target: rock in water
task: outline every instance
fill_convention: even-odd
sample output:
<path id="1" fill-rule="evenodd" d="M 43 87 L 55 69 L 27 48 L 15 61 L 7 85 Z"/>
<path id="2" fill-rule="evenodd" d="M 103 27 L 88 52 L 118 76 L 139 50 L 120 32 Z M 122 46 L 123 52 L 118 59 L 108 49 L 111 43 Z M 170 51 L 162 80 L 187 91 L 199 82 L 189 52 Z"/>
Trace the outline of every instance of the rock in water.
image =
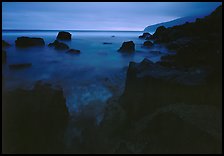
<path id="1" fill-rule="evenodd" d="M 117 51 L 122 52 L 126 52 L 131 53 L 135 51 L 135 45 L 133 41 L 129 41 L 127 42 L 123 42 L 122 47 Z"/>
<path id="2" fill-rule="evenodd" d="M 23 63 L 19 64 L 13 64 L 9 65 L 10 70 L 11 69 L 16 69 L 14 70 L 18 69 L 21 69 L 30 67 L 33 65 L 30 63 Z"/>
<path id="3" fill-rule="evenodd" d="M 10 44 L 3 40 L 2 41 L 2 48 L 9 47 L 10 45 Z"/>
<path id="4" fill-rule="evenodd" d="M 3 130 L 2 128 L 3 140 L 3 152 L 7 153 L 63 153 L 64 149 L 64 133 L 67 123 L 69 115 L 66 105 L 66 101 L 64 97 L 62 89 L 58 88 L 53 88 L 49 85 L 46 84 L 36 83 L 35 87 L 31 90 L 17 89 L 13 91 L 7 92 L 4 93 L 2 107 L 3 111 L 2 120 Z"/>
<path id="5" fill-rule="evenodd" d="M 153 45 L 154 44 L 150 41 L 145 41 L 143 45 L 147 47 L 152 47 Z"/>
<path id="6" fill-rule="evenodd" d="M 139 38 L 146 39 L 146 38 L 150 38 L 151 34 L 149 33 L 143 33 L 143 35 L 140 35 Z"/>
<path id="7" fill-rule="evenodd" d="M 25 48 L 35 46 L 44 46 L 45 44 L 44 40 L 41 38 L 37 38 L 23 37 L 18 37 L 16 41 L 15 42 L 16 46 L 21 48 Z"/>
<path id="8" fill-rule="evenodd" d="M 80 50 L 72 49 L 71 49 L 67 51 L 67 53 L 74 54 L 80 54 Z"/>
<path id="9" fill-rule="evenodd" d="M 68 32 L 62 31 L 58 33 L 57 38 L 57 39 L 64 40 L 71 40 L 71 36 L 73 36 Z"/>
<path id="10" fill-rule="evenodd" d="M 69 49 L 69 46 L 64 43 L 60 42 L 56 40 L 52 43 L 49 43 L 48 45 L 49 47 L 53 47 L 58 50 L 65 50 Z"/>

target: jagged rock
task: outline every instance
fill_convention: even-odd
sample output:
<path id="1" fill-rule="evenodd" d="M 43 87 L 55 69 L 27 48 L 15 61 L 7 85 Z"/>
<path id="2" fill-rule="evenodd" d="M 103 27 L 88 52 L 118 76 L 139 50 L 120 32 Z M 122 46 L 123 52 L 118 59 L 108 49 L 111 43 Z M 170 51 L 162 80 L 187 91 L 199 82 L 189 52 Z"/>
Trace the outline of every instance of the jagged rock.
<path id="1" fill-rule="evenodd" d="M 69 49 L 69 46 L 64 43 L 60 42 L 56 40 L 52 43 L 49 43 L 48 45 L 49 47 L 53 47 L 58 50 L 65 50 Z"/>
<path id="2" fill-rule="evenodd" d="M 154 44 L 150 41 L 145 41 L 143 45 L 147 47 L 152 47 L 153 45 Z"/>
<path id="3" fill-rule="evenodd" d="M 10 44 L 3 40 L 2 41 L 2 48 L 5 48 L 10 46 Z"/>
<path id="4" fill-rule="evenodd" d="M 122 46 L 121 47 L 118 51 L 121 52 L 126 52 L 130 53 L 135 51 L 135 45 L 133 41 L 129 41 L 127 42 L 123 42 Z"/>
<path id="5" fill-rule="evenodd" d="M 145 59 L 140 63 L 130 62 L 127 74 L 125 90 L 123 97 L 125 102 L 124 106 L 130 114 L 130 118 L 136 118 L 144 114 L 155 110 L 163 105 L 166 105 L 168 100 L 170 103 L 174 103 L 184 101 L 191 104 L 196 103 L 208 103 L 200 98 L 202 94 L 206 95 L 208 90 L 204 90 L 201 86 L 206 85 L 207 82 L 206 79 L 209 73 L 204 70 L 199 68 L 198 70 L 201 70 L 201 72 L 192 69 L 187 72 L 184 70 L 178 70 L 178 69 L 161 66 L 146 59 Z M 219 98 L 217 93 L 217 100 L 213 103 L 219 104 Z M 209 98 L 213 99 L 211 95 Z M 169 91 L 172 94 L 168 94 Z M 207 88 L 212 87 L 211 85 Z"/>
<path id="6" fill-rule="evenodd" d="M 71 49 L 67 51 L 67 53 L 76 54 L 80 54 L 80 50 L 72 49 Z"/>
<path id="7" fill-rule="evenodd" d="M 151 34 L 149 33 L 143 33 L 143 35 L 140 35 L 139 38 L 146 39 L 146 38 L 150 38 L 151 36 Z"/>
<path id="8" fill-rule="evenodd" d="M 27 68 L 32 66 L 32 64 L 30 63 L 22 63 L 18 64 L 10 64 L 9 67 L 10 69 L 14 69 L 15 70 Z"/>
<path id="9" fill-rule="evenodd" d="M 18 37 L 16 41 L 15 40 L 16 47 L 24 48 L 36 46 L 44 46 L 45 44 L 44 40 L 41 38 L 37 38 L 23 37 Z"/>
<path id="10" fill-rule="evenodd" d="M 72 35 L 68 32 L 62 31 L 58 33 L 57 38 L 57 39 L 64 40 L 71 40 Z"/>
<path id="11" fill-rule="evenodd" d="M 2 108 L 3 109 L 2 122 L 3 127 L 2 132 L 3 136 L 2 141 L 3 149 L 3 153 L 17 153 L 15 154 L 24 153 L 35 154 L 42 153 L 63 153 L 64 149 L 64 142 L 63 138 L 65 130 L 68 120 L 68 111 L 66 106 L 66 102 L 64 97 L 62 89 L 58 88 L 54 88 L 47 84 L 36 83 L 36 84 L 32 90 L 17 89 L 9 92 L 5 92 L 3 97 Z"/>

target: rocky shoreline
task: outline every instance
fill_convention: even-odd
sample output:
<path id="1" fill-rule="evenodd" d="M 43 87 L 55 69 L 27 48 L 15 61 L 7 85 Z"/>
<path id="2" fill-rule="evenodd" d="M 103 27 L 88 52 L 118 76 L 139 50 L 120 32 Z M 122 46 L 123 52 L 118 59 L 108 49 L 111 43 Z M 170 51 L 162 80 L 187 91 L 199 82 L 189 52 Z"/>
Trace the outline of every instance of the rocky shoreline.
<path id="1" fill-rule="evenodd" d="M 193 23 L 187 23 L 183 25 L 166 28 L 162 26 L 158 28 L 154 34 L 145 33 L 138 38 L 146 40 L 143 45 L 148 48 L 152 47 L 154 43 L 163 44 L 177 52 L 175 55 L 169 55 L 162 57 L 160 62 L 154 63 L 146 58 L 138 63 L 134 62 L 130 62 L 127 70 L 124 93 L 120 94 L 116 94 L 107 101 L 107 105 L 104 110 L 104 118 L 98 125 L 95 118 L 85 112 L 78 114 L 73 121 L 70 120 L 63 93 L 62 88 L 54 88 L 48 84 L 37 83 L 32 90 L 23 90 L 21 89 L 9 92 L 3 92 L 3 132 L 4 152 L 9 153 L 110 153 L 138 154 L 147 153 L 151 154 L 166 153 L 190 154 L 195 153 L 201 154 L 216 153 L 222 153 L 222 88 L 220 84 L 222 84 L 222 38 L 221 34 L 222 28 L 222 6 L 220 6 L 210 15 Z M 80 54 L 79 50 L 71 49 L 63 43 L 56 40 L 48 45 L 60 50 L 67 50 L 67 53 Z M 135 45 L 133 41 L 124 42 L 118 51 L 121 52 L 131 53 L 135 52 Z M 67 132 L 68 123 L 72 125 L 70 145 L 66 146 L 64 139 Z M 57 39 L 63 40 L 71 40 L 71 35 L 67 33 L 65 34 L 59 33 Z M 44 43 L 38 39 L 41 45 Z M 33 42 L 29 44 L 36 46 Z"/>

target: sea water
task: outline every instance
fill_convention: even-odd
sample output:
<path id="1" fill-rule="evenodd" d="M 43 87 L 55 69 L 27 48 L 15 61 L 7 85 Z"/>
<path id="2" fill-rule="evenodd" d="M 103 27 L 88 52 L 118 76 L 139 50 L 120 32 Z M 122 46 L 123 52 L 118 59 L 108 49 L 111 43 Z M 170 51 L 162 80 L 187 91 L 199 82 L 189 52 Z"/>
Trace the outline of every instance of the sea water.
<path id="1" fill-rule="evenodd" d="M 117 92 L 121 92 L 124 87 L 126 74 L 129 63 L 131 61 L 139 62 L 146 58 L 154 62 L 159 61 L 161 56 L 170 52 L 162 45 L 155 45 L 151 48 L 147 48 L 143 47 L 144 40 L 137 37 L 143 33 L 142 31 L 69 31 L 72 35 L 72 41 L 62 41 L 65 43 L 71 48 L 80 50 L 81 54 L 69 54 L 64 51 L 58 51 L 53 48 L 47 46 L 47 45 L 55 40 L 59 31 L 17 31 L 9 30 L 7 31 L 2 31 L 3 40 L 11 44 L 12 46 L 6 49 L 7 55 L 7 63 L 2 65 L 2 73 L 4 80 L 4 90 L 12 90 L 16 88 L 20 88 L 31 89 L 35 83 L 40 80 L 44 82 L 50 83 L 54 86 L 59 86 L 63 88 L 65 98 L 70 114 L 77 112 L 84 106 L 90 104 L 104 103 Z M 44 39 L 46 46 L 43 47 L 34 47 L 23 49 L 15 48 L 15 39 L 22 36 L 33 37 L 40 37 Z M 132 54 L 124 54 L 117 51 L 125 41 L 134 41 L 136 51 Z M 28 68 L 17 70 L 9 70 L 9 64 L 15 64 L 17 63 L 32 63 L 32 66 Z M 107 86 L 116 86 L 117 90 L 114 92 Z M 105 42 L 110 43 L 111 44 L 102 44 Z"/>

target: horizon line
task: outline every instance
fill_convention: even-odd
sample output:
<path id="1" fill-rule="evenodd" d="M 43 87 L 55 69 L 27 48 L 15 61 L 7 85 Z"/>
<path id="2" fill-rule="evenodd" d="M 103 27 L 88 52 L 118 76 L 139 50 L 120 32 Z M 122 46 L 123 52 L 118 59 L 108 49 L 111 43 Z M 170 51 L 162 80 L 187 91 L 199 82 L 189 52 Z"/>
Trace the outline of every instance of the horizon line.
<path id="1" fill-rule="evenodd" d="M 94 30 L 88 29 L 2 29 L 2 31 L 145 31 L 143 30 L 102 30 L 92 29 Z"/>

